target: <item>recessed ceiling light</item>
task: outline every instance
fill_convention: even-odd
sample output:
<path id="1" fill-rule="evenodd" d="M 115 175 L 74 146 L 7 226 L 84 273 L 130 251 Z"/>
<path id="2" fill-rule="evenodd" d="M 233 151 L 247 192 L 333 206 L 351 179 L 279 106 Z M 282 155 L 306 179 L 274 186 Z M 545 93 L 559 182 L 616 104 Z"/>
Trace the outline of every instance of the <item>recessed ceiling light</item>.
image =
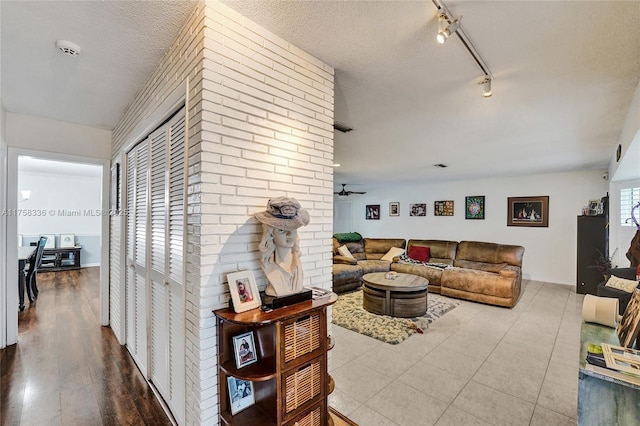
<path id="1" fill-rule="evenodd" d="M 78 56 L 81 52 L 81 47 L 76 44 L 72 42 L 65 40 L 56 40 L 56 47 L 63 53 L 70 56 Z"/>
<path id="2" fill-rule="evenodd" d="M 339 163 L 335 163 L 334 162 L 333 167 L 339 167 L 342 165 Z"/>

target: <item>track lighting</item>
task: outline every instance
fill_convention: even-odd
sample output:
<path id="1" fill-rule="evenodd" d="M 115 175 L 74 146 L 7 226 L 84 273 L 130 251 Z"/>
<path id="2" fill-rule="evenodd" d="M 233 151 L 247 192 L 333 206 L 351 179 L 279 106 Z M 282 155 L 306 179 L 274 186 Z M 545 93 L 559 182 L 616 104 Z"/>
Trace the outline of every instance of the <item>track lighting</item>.
<path id="1" fill-rule="evenodd" d="M 482 95 L 484 98 L 488 98 L 492 96 L 492 91 L 491 84 L 492 80 L 490 76 L 485 76 L 484 79 L 478 84 L 481 84 L 483 89 Z"/>
<path id="2" fill-rule="evenodd" d="M 445 27 L 445 24 L 449 22 L 449 17 L 444 13 L 439 14 L 439 30 L 436 39 L 439 44 L 444 44 L 451 35 L 457 31 L 460 26 L 460 20 L 462 16 L 459 18 L 454 20 Z"/>

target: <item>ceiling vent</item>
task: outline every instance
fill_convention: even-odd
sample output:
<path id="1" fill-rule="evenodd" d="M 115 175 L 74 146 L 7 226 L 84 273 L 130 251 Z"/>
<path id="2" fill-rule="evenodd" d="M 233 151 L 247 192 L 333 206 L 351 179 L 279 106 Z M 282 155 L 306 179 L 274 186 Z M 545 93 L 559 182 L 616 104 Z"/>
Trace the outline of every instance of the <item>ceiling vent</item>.
<path id="1" fill-rule="evenodd" d="M 339 131 L 345 133 L 349 132 L 353 130 L 353 128 L 351 128 L 346 125 L 339 122 L 334 122 L 334 126 L 333 124 L 334 129 Z"/>
<path id="2" fill-rule="evenodd" d="M 436 164 L 434 164 L 434 167 L 440 168 L 444 168 L 448 167 L 447 165 L 440 163 Z"/>
<path id="3" fill-rule="evenodd" d="M 81 47 L 76 44 L 72 42 L 65 40 L 56 40 L 56 47 L 63 53 L 70 56 L 78 56 L 81 52 Z"/>

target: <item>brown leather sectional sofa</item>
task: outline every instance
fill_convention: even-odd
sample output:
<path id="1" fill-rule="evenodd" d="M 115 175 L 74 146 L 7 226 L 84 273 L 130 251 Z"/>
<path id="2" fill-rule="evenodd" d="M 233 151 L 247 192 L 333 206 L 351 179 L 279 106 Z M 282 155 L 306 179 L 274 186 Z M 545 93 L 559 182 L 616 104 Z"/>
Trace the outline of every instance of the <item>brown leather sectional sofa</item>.
<path id="1" fill-rule="evenodd" d="M 397 239 L 364 239 L 360 242 L 345 243 L 356 260 L 338 254 L 337 249 L 341 246 L 334 237 L 334 281 L 333 288 L 337 293 L 360 288 L 362 275 L 371 272 L 386 271 L 390 270 L 422 276 L 429 280 L 429 291 L 448 296 L 501 306 L 514 307 L 520 297 L 522 274 L 521 269 L 525 247 L 485 242 L 434 240 L 409 240 L 406 247 L 408 253 L 412 245 L 430 247 L 430 264 L 400 263 L 396 257 L 393 262 L 376 261 L 375 269 L 369 260 L 379 259 L 392 247 L 405 248 L 405 240 Z M 369 240 L 369 252 L 366 248 Z"/>

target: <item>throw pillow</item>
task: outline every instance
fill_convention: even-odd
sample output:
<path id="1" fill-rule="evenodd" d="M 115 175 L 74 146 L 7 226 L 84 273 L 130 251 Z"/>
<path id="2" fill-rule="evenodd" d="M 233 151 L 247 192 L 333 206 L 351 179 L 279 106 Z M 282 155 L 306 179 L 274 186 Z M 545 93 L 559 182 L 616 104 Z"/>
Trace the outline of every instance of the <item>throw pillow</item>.
<path id="1" fill-rule="evenodd" d="M 630 280 L 622 278 L 617 277 L 612 275 L 604 286 L 613 288 L 630 293 L 632 293 L 638 285 L 638 281 Z"/>
<path id="2" fill-rule="evenodd" d="M 347 257 L 354 258 L 354 257 L 351 253 L 346 245 L 343 245 L 338 248 L 338 253 L 339 251 L 340 255 Z"/>
<path id="3" fill-rule="evenodd" d="M 389 249 L 389 251 L 379 260 L 382 260 L 392 262 L 394 257 L 399 256 L 405 252 L 405 250 L 401 248 L 393 247 Z"/>
<path id="4" fill-rule="evenodd" d="M 409 249 L 409 256 L 410 258 L 424 262 L 428 262 L 430 255 L 430 247 L 424 246 L 418 246 L 412 245 Z"/>

